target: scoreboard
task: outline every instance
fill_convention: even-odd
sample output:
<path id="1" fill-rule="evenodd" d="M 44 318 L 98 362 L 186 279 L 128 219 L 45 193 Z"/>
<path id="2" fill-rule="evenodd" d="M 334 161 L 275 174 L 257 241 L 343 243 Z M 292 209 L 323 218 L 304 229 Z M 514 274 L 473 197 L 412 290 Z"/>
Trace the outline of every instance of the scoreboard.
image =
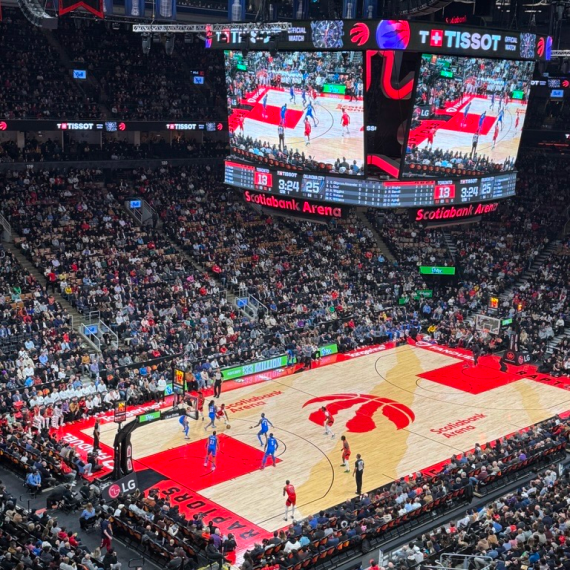
<path id="1" fill-rule="evenodd" d="M 312 200 L 338 204 L 381 208 L 420 207 L 429 207 L 445 205 L 461 205 L 507 198 L 515 195 L 516 181 L 516 172 L 487 176 L 455 179 L 381 180 L 314 174 L 284 170 L 270 169 L 227 160 L 225 164 L 225 184 L 244 189 L 279 196 Z"/>

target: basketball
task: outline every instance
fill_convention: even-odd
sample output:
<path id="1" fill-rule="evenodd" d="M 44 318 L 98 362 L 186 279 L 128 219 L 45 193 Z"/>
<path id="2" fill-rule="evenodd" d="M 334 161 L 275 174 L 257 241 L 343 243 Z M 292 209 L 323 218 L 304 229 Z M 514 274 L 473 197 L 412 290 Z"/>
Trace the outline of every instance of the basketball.
<path id="1" fill-rule="evenodd" d="M 229 429 L 231 428 L 231 425 L 230 424 L 226 424 L 226 428 Z"/>

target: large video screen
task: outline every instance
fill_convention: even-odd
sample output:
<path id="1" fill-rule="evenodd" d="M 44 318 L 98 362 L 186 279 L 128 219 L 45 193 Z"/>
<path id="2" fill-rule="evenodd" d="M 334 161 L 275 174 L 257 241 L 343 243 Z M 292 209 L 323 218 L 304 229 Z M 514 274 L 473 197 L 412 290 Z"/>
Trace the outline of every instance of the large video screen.
<path id="1" fill-rule="evenodd" d="M 409 132 L 402 175 L 406 177 L 425 176 L 440 176 L 444 173 L 457 174 L 490 174 L 513 170 L 519 147 L 526 114 L 534 61 L 497 60 L 423 54 L 415 97 L 411 128 Z"/>
<path id="2" fill-rule="evenodd" d="M 278 167 L 313 172 L 327 172 L 351 175 L 364 175 L 363 97 L 362 52 L 283 52 L 279 53 L 226 51 L 225 58 L 231 152 L 237 157 Z"/>

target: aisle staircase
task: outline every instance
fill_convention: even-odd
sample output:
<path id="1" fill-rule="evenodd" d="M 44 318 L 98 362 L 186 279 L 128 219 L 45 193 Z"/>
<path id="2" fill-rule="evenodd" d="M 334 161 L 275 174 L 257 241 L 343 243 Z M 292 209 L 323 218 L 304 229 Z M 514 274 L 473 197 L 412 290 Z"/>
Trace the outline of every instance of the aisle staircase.
<path id="1" fill-rule="evenodd" d="M 458 252 L 456 244 L 451 235 L 448 231 L 443 230 L 442 232 L 443 234 L 445 243 L 451 257 L 455 264 L 457 257 Z"/>
<path id="2" fill-rule="evenodd" d="M 500 294 L 500 300 L 502 301 L 512 298 L 512 292 L 523 284 L 528 283 L 531 279 L 544 264 L 549 257 L 555 252 L 560 245 L 560 240 L 554 240 L 549 243 L 537 256 L 532 263 L 522 274 L 516 282 L 510 287 Z"/>
<path id="3" fill-rule="evenodd" d="M 73 328 L 90 347 L 100 353 L 100 348 L 97 343 L 92 341 L 89 337 L 84 334 L 84 324 L 87 318 L 77 311 L 60 293 L 56 288 L 55 297 L 65 311 L 71 316 L 72 320 L 71 324 Z M 13 242 L 4 241 L 3 246 L 6 251 L 10 252 L 26 272 L 34 277 L 38 283 L 45 285 L 46 279 L 41 273 Z"/>
<path id="4" fill-rule="evenodd" d="M 378 232 L 373 225 L 368 219 L 364 211 L 360 209 L 357 209 L 357 216 L 364 226 L 370 230 L 379 249 L 381 253 L 386 260 L 392 264 L 396 263 L 396 259 Z"/>

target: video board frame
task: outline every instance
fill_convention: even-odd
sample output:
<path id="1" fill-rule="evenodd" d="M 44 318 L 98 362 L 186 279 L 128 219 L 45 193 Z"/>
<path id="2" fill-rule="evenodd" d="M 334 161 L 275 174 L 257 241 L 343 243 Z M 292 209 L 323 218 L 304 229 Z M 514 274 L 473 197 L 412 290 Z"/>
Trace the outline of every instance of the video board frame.
<path id="1" fill-rule="evenodd" d="M 253 50 L 244 55 L 237 51 L 225 50 L 225 63 L 230 149 L 233 156 L 240 153 L 252 162 L 262 164 L 269 159 L 277 161 L 283 169 L 297 170 L 364 177 L 366 170 L 364 115 L 364 59 L 361 51 L 329 51 L 291 52 L 281 51 L 277 54 L 262 50 Z"/>
<path id="2" fill-rule="evenodd" d="M 456 169 L 461 176 L 469 175 L 472 169 L 482 176 L 513 172 L 520 148 L 535 62 L 527 60 L 514 60 L 499 58 L 474 58 L 449 54 L 434 54 L 422 53 L 421 57 L 422 63 L 414 84 L 411 123 L 406 132 L 406 142 L 401 162 L 400 178 L 405 179 L 420 177 L 438 177 L 450 167 Z M 458 71 L 462 73 L 461 80 L 457 76 Z"/>

